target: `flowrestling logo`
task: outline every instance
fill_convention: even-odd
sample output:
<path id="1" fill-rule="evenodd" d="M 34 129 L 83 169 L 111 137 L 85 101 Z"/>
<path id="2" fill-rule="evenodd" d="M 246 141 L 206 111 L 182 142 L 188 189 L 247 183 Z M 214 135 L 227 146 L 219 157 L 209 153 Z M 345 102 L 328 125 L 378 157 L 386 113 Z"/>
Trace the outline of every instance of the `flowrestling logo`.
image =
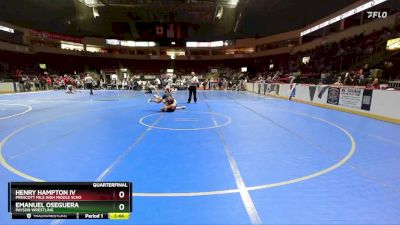
<path id="1" fill-rule="evenodd" d="M 368 19 L 373 19 L 378 18 L 380 19 L 387 18 L 388 14 L 388 12 L 386 11 L 367 11 Z"/>

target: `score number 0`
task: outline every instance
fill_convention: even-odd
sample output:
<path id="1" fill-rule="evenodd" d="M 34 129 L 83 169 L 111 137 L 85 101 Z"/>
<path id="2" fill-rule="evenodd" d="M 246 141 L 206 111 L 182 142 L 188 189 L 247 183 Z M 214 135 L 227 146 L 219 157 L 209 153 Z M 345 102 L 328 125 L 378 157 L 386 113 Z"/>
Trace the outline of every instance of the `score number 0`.
<path id="1" fill-rule="evenodd" d="M 124 191 L 120 191 L 118 195 L 119 198 L 122 199 L 125 197 L 125 192 Z M 123 204 L 119 204 L 119 206 L 118 207 L 120 211 L 123 211 L 125 209 L 125 205 Z"/>

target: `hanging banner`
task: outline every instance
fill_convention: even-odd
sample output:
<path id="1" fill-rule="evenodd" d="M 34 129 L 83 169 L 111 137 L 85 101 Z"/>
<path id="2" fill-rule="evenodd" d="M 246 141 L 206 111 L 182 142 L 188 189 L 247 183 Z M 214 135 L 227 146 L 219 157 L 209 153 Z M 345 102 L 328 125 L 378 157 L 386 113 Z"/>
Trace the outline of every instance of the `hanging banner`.
<path id="1" fill-rule="evenodd" d="M 313 102 L 314 100 L 315 95 L 317 87 L 315 86 L 309 86 L 310 101 Z"/>

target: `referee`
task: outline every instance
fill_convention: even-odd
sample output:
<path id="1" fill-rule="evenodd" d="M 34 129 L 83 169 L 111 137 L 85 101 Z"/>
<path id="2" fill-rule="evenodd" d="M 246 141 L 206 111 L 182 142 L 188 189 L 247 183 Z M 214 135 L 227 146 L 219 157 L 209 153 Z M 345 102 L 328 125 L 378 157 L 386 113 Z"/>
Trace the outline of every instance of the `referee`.
<path id="1" fill-rule="evenodd" d="M 192 93 L 193 95 L 195 104 L 197 101 L 197 97 L 196 93 L 197 87 L 199 82 L 197 77 L 193 71 L 191 74 L 192 77 L 189 80 L 189 86 L 188 91 L 189 89 L 189 94 L 188 103 L 190 103 L 192 98 Z"/>
<path id="2" fill-rule="evenodd" d="M 87 75 L 84 79 L 86 87 L 86 88 L 90 90 L 90 95 L 93 95 L 93 81 L 94 81 L 92 77 L 88 74 Z"/>

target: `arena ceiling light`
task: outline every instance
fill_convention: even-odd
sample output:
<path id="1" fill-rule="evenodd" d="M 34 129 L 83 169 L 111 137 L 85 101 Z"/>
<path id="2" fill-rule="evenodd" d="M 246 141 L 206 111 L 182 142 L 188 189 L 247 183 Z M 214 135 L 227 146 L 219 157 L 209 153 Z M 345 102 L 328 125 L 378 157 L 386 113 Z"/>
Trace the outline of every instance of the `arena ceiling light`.
<path id="1" fill-rule="evenodd" d="M 112 39 L 106 39 L 106 44 L 111 45 L 119 46 L 130 47 L 152 47 L 156 46 L 156 44 L 155 42 L 137 41 L 122 40 Z"/>
<path id="2" fill-rule="evenodd" d="M 225 45 L 225 42 L 223 41 L 215 41 L 211 42 L 186 42 L 186 47 L 193 48 L 204 48 L 217 47 L 221 47 Z"/>
<path id="3" fill-rule="evenodd" d="M 229 7 L 235 8 L 238 4 L 239 2 L 239 0 L 226 0 L 225 6 L 226 5 Z"/>
<path id="4" fill-rule="evenodd" d="M 210 47 L 220 47 L 224 46 L 224 42 L 222 41 L 215 41 L 210 43 Z"/>
<path id="5" fill-rule="evenodd" d="M 97 46 L 95 46 L 87 45 L 86 47 L 86 51 L 89 52 L 94 53 L 98 53 L 102 52 L 102 51 L 101 47 Z"/>
<path id="6" fill-rule="evenodd" d="M 223 6 L 219 6 L 218 8 L 217 6 L 216 15 L 215 17 L 219 19 L 221 19 L 223 15 Z"/>
<path id="7" fill-rule="evenodd" d="M 153 47 L 157 44 L 154 42 L 136 42 L 135 41 L 136 47 Z"/>
<path id="8" fill-rule="evenodd" d="M 306 65 L 310 62 L 311 57 L 309 56 L 304 57 L 302 58 L 302 62 L 305 66 Z"/>
<path id="9" fill-rule="evenodd" d="M 10 33 L 14 33 L 14 29 L 4 26 L 0 25 L 0 30 L 3 31 Z"/>
<path id="10" fill-rule="evenodd" d="M 79 44 L 71 42 L 66 42 L 62 41 L 61 44 L 61 49 L 68 50 L 80 51 L 84 51 L 84 46 L 81 44 Z"/>
<path id="11" fill-rule="evenodd" d="M 106 39 L 106 44 L 111 45 L 120 45 L 121 43 L 121 41 L 116 39 Z"/>
<path id="12" fill-rule="evenodd" d="M 80 2 L 89 7 L 95 7 L 104 6 L 104 5 L 101 1 L 97 0 L 79 0 Z"/>
<path id="13" fill-rule="evenodd" d="M 96 18 L 100 16 L 100 15 L 97 8 L 95 7 L 93 7 L 93 17 Z"/>
<path id="14" fill-rule="evenodd" d="M 120 45 L 122 46 L 129 47 L 136 47 L 136 45 L 135 41 L 120 41 Z"/>
<path id="15" fill-rule="evenodd" d="M 387 41 L 387 45 L 386 48 L 389 52 L 390 51 L 400 50 L 400 38 L 394 38 L 396 39 L 391 39 Z"/>
<path id="16" fill-rule="evenodd" d="M 389 0 L 371 0 L 366 3 L 359 6 L 348 11 L 329 20 L 323 22 L 317 25 L 305 30 L 300 33 L 300 36 L 304 36 L 315 31 L 330 25 L 344 19 L 361 12 L 380 4 Z"/>
<path id="17" fill-rule="evenodd" d="M 40 63 L 39 66 L 40 69 L 44 70 L 48 67 L 47 66 L 46 64 Z"/>

